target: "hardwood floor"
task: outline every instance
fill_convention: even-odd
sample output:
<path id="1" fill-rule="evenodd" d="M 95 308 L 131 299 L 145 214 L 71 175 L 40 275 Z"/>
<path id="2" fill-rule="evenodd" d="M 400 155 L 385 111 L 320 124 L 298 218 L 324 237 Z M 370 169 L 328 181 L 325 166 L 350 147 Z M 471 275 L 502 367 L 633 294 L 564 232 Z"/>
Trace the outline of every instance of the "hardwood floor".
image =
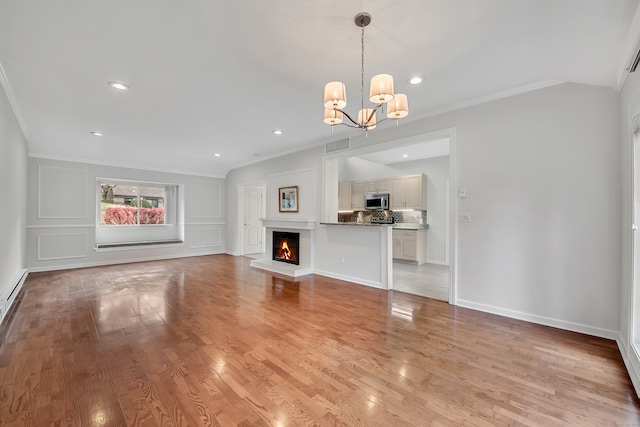
<path id="1" fill-rule="evenodd" d="M 217 255 L 182 259 L 30 274 L 14 309 L 0 328 L 0 425 L 40 426 L 57 425 L 287 426 L 304 425 L 392 426 L 601 425 L 640 425 L 640 406 L 614 342 L 452 306 L 447 303 L 394 291 L 384 291 L 318 276 L 306 276 L 296 282 L 250 268 L 248 258 Z"/>
<path id="2" fill-rule="evenodd" d="M 445 301 L 449 301 L 449 266 L 445 265 L 429 264 L 416 265 L 393 261 L 393 288 L 398 291 L 440 300 Z"/>

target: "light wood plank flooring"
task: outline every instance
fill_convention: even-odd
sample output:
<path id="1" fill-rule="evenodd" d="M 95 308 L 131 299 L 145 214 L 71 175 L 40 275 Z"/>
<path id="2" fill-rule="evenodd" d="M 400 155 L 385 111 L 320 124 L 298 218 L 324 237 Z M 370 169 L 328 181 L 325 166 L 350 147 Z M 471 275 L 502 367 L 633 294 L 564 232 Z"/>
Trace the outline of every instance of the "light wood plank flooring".
<path id="1" fill-rule="evenodd" d="M 443 302 L 395 291 L 385 291 L 313 275 L 294 281 L 250 268 L 249 258 L 217 255 L 182 259 L 30 274 L 14 308 L 0 328 L 0 424 L 8 426 L 90 425 L 113 426 L 195 426 L 199 425 L 250 426 L 493 426 L 640 425 L 640 406 L 614 342 L 452 306 Z"/>
<path id="2" fill-rule="evenodd" d="M 427 264 L 416 265 L 393 261 L 393 286 L 394 290 L 445 301 L 449 301 L 449 266 L 425 263 Z"/>

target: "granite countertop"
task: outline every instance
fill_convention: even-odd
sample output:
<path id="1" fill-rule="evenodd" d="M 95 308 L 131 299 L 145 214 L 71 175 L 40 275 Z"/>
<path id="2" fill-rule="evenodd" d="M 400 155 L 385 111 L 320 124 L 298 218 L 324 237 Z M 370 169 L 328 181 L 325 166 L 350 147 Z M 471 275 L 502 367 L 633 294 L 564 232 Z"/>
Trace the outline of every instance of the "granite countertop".
<path id="1" fill-rule="evenodd" d="M 362 222 L 364 223 L 352 222 L 320 222 L 320 224 L 325 225 L 351 226 L 373 226 L 377 227 L 382 226 L 392 226 L 393 229 L 414 230 L 425 230 L 429 228 L 429 224 L 423 225 L 408 223 L 403 223 L 385 224 Z"/>
<path id="2" fill-rule="evenodd" d="M 374 227 L 387 226 L 392 224 L 380 224 L 368 223 L 346 222 L 320 222 L 321 225 L 328 225 L 349 226 L 376 226 Z"/>
<path id="3" fill-rule="evenodd" d="M 394 223 L 393 226 L 394 229 L 418 230 L 425 230 L 429 228 L 428 224 L 424 225 L 426 224 L 419 225 L 421 224 L 401 223 Z"/>

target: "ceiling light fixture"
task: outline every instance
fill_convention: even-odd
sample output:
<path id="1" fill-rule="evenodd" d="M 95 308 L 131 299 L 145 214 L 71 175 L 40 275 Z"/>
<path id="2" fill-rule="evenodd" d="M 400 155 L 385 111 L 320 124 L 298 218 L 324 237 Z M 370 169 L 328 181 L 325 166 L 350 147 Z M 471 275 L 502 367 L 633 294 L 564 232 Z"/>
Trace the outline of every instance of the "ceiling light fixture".
<path id="1" fill-rule="evenodd" d="M 222 155 L 218 153 L 214 153 L 215 158 L 216 157 L 220 157 Z"/>
<path id="2" fill-rule="evenodd" d="M 410 84 L 415 85 L 422 83 L 423 79 L 423 77 L 421 76 L 412 76 L 408 81 Z"/>
<path id="3" fill-rule="evenodd" d="M 377 123 L 376 112 L 381 109 L 384 115 L 384 104 L 388 105 L 386 117 L 379 122 L 389 119 L 399 119 L 408 115 L 408 103 L 406 94 L 394 94 L 393 76 L 386 74 L 379 74 L 372 77 L 370 83 L 369 100 L 376 105 L 372 108 L 364 108 L 364 28 L 371 23 L 371 15 L 363 12 L 355 16 L 354 21 L 356 25 L 361 28 L 361 107 L 356 121 L 344 111 L 346 104 L 346 89 L 344 83 L 337 81 L 326 83 L 324 90 L 324 123 L 331 125 L 333 130 L 334 125 L 341 124 L 362 130 L 366 132 L 375 128 Z M 346 117 L 351 123 L 344 123 L 342 118 Z"/>
<path id="4" fill-rule="evenodd" d="M 110 82 L 109 81 L 108 85 L 113 88 L 122 91 L 127 91 L 131 88 L 125 84 L 120 82 L 112 82 L 114 81 Z"/>
<path id="5" fill-rule="evenodd" d="M 103 135 L 103 133 L 95 131 L 89 132 L 92 133 L 90 134 L 96 137 L 102 137 Z"/>
<path id="6" fill-rule="evenodd" d="M 284 132 L 282 130 L 276 129 L 277 130 L 273 130 L 272 133 L 276 135 L 280 135 Z"/>

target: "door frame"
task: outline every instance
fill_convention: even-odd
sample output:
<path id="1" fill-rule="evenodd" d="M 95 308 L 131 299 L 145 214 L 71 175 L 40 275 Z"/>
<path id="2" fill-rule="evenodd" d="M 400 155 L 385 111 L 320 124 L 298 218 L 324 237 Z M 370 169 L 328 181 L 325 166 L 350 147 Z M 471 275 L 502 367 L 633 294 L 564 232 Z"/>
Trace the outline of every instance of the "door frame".
<path id="1" fill-rule="evenodd" d="M 242 184 L 238 185 L 238 219 L 237 227 L 239 231 L 238 235 L 239 237 L 239 248 L 238 252 L 241 256 L 245 255 L 244 240 L 244 233 L 245 197 L 245 193 L 248 188 L 261 188 L 265 197 L 262 197 L 262 202 L 261 211 L 264 216 L 266 212 L 266 182 L 260 181 L 262 182 Z M 262 226 L 261 232 L 262 234 L 262 244 L 261 253 L 265 254 L 266 227 Z"/>
<path id="2" fill-rule="evenodd" d="M 448 222 L 447 227 L 448 247 L 449 283 L 449 304 L 457 305 L 457 284 L 458 228 L 458 198 L 454 196 L 458 185 L 457 147 L 456 128 L 452 127 L 429 132 L 425 132 L 374 144 L 355 147 L 349 150 L 337 153 L 327 154 L 323 157 L 323 169 L 327 175 L 327 164 L 331 160 L 355 157 L 374 152 L 406 145 L 413 145 L 417 143 L 444 138 L 449 138 L 449 179 L 448 204 Z M 337 182 L 335 182 L 335 191 L 330 191 L 326 182 L 329 178 L 325 177 L 323 192 L 324 196 L 325 222 L 332 218 L 333 207 L 327 196 L 335 194 L 335 212 L 337 217 Z M 393 275 L 392 267 L 389 276 Z"/>

